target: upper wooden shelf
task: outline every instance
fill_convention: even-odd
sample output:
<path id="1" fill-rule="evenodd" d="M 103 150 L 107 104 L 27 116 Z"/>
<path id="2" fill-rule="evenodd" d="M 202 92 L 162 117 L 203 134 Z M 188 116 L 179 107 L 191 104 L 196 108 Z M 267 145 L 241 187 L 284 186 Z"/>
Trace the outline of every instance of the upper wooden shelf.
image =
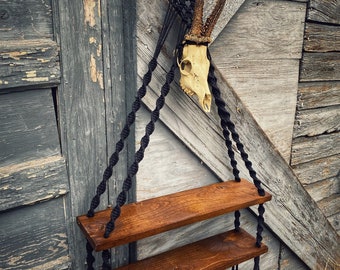
<path id="1" fill-rule="evenodd" d="M 121 216 L 116 220 L 115 229 L 107 239 L 103 237 L 106 225 L 110 218 L 111 210 L 110 208 L 96 213 L 94 217 L 90 218 L 85 215 L 77 217 L 77 222 L 86 237 L 93 247 L 95 251 L 100 251 L 131 242 L 166 231 L 231 212 L 254 205 L 263 203 L 271 199 L 271 195 L 267 193 L 263 196 L 258 195 L 258 191 L 254 185 L 243 178 L 240 182 L 232 181 L 223 182 L 159 197 L 135 203 L 124 205 L 121 209 Z"/>

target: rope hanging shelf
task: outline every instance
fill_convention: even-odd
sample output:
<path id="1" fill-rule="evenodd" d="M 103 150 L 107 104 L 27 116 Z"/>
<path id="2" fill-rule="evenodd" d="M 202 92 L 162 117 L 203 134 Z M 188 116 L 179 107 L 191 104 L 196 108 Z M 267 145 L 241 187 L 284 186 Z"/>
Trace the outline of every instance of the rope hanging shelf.
<path id="1" fill-rule="evenodd" d="M 138 170 L 138 165 L 143 159 L 145 150 L 148 146 L 151 134 L 155 131 L 155 123 L 159 118 L 159 112 L 163 107 L 177 68 L 186 69 L 187 62 L 183 63 L 185 46 L 197 43 L 193 46 L 205 46 L 206 57 L 211 63 L 211 57 L 207 48 L 208 36 L 224 5 L 226 0 L 219 0 L 205 25 L 201 24 L 204 0 L 171 0 L 169 4 L 160 35 L 153 57 L 148 66 L 148 70 L 142 79 L 142 86 L 138 89 L 136 98 L 132 105 L 132 110 L 129 114 L 116 146 L 115 152 L 111 155 L 108 166 L 104 172 L 102 180 L 97 189 L 87 214 L 77 217 L 77 223 L 87 239 L 87 270 L 93 269 L 94 258 L 92 252 L 102 251 L 103 269 L 111 269 L 109 248 L 136 241 L 143 238 L 231 212 L 235 212 L 235 229 L 164 253 L 159 255 L 118 268 L 122 270 L 131 269 L 157 269 L 161 270 L 172 269 L 207 269 L 216 270 L 231 267 L 238 270 L 238 264 L 247 260 L 254 258 L 254 270 L 259 269 L 259 256 L 269 250 L 262 242 L 264 203 L 271 199 L 271 195 L 264 191 L 240 140 L 220 93 L 212 64 L 208 68 L 207 80 L 211 88 L 221 121 L 222 130 L 235 179 L 198 188 L 167 195 L 135 203 L 126 204 L 127 194 L 132 185 L 132 180 Z M 146 93 L 146 88 L 152 79 L 152 73 L 157 66 L 157 60 L 162 47 L 175 19 L 179 15 L 182 19 L 182 26 L 179 31 L 177 50 L 178 54 L 174 59 L 156 103 L 156 108 L 151 113 L 151 118 L 145 129 L 145 134 L 141 140 L 141 146 L 135 154 L 135 160 L 128 170 L 128 174 L 123 183 L 122 190 L 117 197 L 115 207 L 101 211 L 95 212 L 99 204 L 101 195 L 105 192 L 107 183 L 113 172 L 113 168 L 119 160 L 119 153 L 123 150 L 125 141 L 129 135 L 131 125 L 135 122 L 136 112 L 141 108 L 141 101 Z M 240 210 L 258 204 L 258 222 L 256 238 L 250 235 L 240 227 Z M 254 183 L 240 178 L 230 136 L 234 142 Z M 209 93 L 204 92 L 201 104 L 204 110 L 210 110 L 210 102 Z M 189 94 L 195 91 L 190 92 L 185 85 L 183 90 Z M 199 39 L 191 38 L 199 34 Z M 181 83 L 182 89 L 185 84 Z"/>

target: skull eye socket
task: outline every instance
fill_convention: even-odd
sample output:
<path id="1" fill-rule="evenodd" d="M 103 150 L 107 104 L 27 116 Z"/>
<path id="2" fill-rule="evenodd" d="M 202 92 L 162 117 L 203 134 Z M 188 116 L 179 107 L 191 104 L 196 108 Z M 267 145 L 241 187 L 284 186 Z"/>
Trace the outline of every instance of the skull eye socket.
<path id="1" fill-rule="evenodd" d="M 183 60 L 180 64 L 181 73 L 182 73 L 186 75 L 190 73 L 192 68 L 191 62 L 188 60 Z"/>

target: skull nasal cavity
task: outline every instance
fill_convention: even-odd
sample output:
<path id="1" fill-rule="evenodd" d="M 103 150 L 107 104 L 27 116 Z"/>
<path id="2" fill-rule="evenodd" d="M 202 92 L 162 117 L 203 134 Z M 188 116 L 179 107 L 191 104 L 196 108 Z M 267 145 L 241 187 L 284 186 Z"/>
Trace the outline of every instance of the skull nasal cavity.
<path id="1" fill-rule="evenodd" d="M 181 64 L 181 68 L 183 72 L 184 71 L 188 73 L 190 73 L 190 72 L 192 68 L 191 62 L 187 60 L 183 60 Z"/>

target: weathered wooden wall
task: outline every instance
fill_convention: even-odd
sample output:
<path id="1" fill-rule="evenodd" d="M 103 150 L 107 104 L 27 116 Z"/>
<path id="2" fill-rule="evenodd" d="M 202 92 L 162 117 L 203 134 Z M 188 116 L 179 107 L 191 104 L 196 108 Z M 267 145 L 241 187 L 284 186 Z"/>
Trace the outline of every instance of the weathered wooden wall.
<path id="1" fill-rule="evenodd" d="M 85 269 L 85 241 L 76 224 L 75 216 L 86 213 L 111 153 L 126 116 L 126 104 L 131 104 L 130 100 L 135 90 L 135 15 L 134 1 L 108 1 L 104 0 L 76 1 L 42 0 L 13 1 L 1 0 L 0 5 L 0 208 L 0 269 Z M 134 133 L 132 127 L 129 149 L 122 152 L 121 161 L 114 171 L 114 180 L 109 184 L 110 196 L 104 193 L 101 206 L 112 203 L 126 173 L 129 155 L 133 150 Z M 112 250 L 113 266 L 125 263 L 129 258 L 128 246 Z M 100 259 L 95 266 L 102 264 Z"/>
<path id="2" fill-rule="evenodd" d="M 65 209 L 65 196 L 69 190 L 65 161 L 61 154 L 56 115 L 55 91 L 51 87 L 57 86 L 60 81 L 60 73 L 57 43 L 53 40 L 52 10 L 51 1 L 33 0 L 24 2 L 13 0 L 0 2 L 0 136 L 0 244 L 1 248 L 0 259 L 0 269 L 67 269 L 71 263 L 68 254 L 68 242 Z"/>
<path id="3" fill-rule="evenodd" d="M 340 6 L 340 1 L 311 1 L 307 16 L 304 39 L 303 55 L 300 70 L 300 76 L 298 92 L 297 109 L 295 120 L 292 148 L 291 164 L 300 181 L 328 218 L 333 227 L 340 233 L 340 131 L 340 18 L 339 14 Z"/>

